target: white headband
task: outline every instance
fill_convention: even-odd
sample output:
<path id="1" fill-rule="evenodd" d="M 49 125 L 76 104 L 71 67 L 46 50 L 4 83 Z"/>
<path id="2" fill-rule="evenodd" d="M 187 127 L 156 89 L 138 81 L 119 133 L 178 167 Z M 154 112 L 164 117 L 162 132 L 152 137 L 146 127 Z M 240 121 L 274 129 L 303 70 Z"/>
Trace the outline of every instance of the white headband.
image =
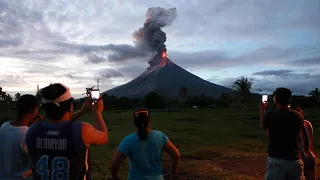
<path id="1" fill-rule="evenodd" d="M 48 104 L 53 103 L 59 107 L 60 107 L 60 104 L 59 103 L 67 100 L 72 98 L 72 96 L 70 92 L 70 89 L 64 85 L 60 84 L 67 89 L 67 91 L 59 97 L 53 100 L 48 100 L 44 98 L 42 98 L 42 103 L 44 104 Z"/>

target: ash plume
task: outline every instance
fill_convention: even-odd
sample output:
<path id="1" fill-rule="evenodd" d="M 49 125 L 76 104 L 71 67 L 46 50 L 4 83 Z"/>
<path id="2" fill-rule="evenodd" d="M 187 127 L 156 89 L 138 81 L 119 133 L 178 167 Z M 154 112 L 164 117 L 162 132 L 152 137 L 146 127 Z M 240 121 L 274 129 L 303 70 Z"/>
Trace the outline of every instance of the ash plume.
<path id="1" fill-rule="evenodd" d="M 162 62 L 161 54 L 167 51 L 165 43 L 166 41 L 166 34 L 160 29 L 166 26 L 171 25 L 176 18 L 177 14 L 176 8 L 165 9 L 161 7 L 152 7 L 147 10 L 146 16 L 147 18 L 143 27 L 140 28 L 133 33 L 133 38 L 135 39 L 136 47 L 140 49 L 144 49 L 151 52 L 153 57 L 148 61 L 150 68 L 151 68 L 157 65 Z"/>
<path id="2" fill-rule="evenodd" d="M 75 44 L 66 43 L 62 42 L 57 42 L 54 44 L 60 48 L 59 53 L 65 52 L 64 53 L 72 52 L 77 53 L 81 55 L 87 55 L 87 62 L 97 64 L 105 61 L 114 62 L 125 61 L 134 58 L 147 57 L 152 55 L 152 59 L 148 61 L 149 65 L 149 69 L 161 63 L 162 59 L 162 53 L 167 51 L 165 43 L 166 41 L 166 34 L 160 29 L 166 26 L 171 25 L 176 18 L 177 14 L 176 8 L 165 9 L 161 7 L 152 7 L 148 9 L 146 15 L 146 20 L 143 27 L 140 28 L 133 32 L 132 36 L 133 36 L 135 45 L 133 46 L 125 44 L 121 44 L 117 45 L 113 44 L 99 45 Z M 107 55 L 105 53 L 107 50 L 111 53 Z"/>

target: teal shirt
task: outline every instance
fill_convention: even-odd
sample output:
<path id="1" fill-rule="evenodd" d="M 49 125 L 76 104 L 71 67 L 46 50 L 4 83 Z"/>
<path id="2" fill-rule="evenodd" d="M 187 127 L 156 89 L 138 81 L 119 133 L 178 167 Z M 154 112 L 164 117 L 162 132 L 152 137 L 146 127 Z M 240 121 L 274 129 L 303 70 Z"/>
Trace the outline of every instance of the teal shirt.
<path id="1" fill-rule="evenodd" d="M 163 180 L 162 161 L 162 154 L 164 145 L 168 142 L 168 138 L 165 134 L 157 130 L 153 130 L 149 133 L 147 141 L 140 141 L 138 136 L 136 132 L 129 135 L 125 137 L 119 145 L 118 150 L 123 154 L 129 157 L 129 169 L 128 180 Z"/>

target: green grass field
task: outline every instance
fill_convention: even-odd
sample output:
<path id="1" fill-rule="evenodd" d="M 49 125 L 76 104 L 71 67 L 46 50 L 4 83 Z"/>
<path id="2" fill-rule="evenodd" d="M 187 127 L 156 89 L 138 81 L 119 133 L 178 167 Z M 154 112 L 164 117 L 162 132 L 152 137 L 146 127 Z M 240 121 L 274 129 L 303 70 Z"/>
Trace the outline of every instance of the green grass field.
<path id="1" fill-rule="evenodd" d="M 182 110 L 178 112 L 151 112 L 152 120 L 151 125 L 153 129 L 157 129 L 163 131 L 173 142 L 179 149 L 182 155 L 182 161 L 177 173 L 178 173 L 177 179 L 259 179 L 263 176 L 265 165 L 264 158 L 266 155 L 266 145 L 267 139 L 264 132 L 259 127 L 259 110 L 255 108 L 246 109 L 244 108 L 232 109 L 202 109 Z M 91 162 L 93 180 L 104 179 L 111 179 L 109 169 L 112 157 L 116 149 L 123 137 L 135 131 L 132 121 L 132 116 L 131 111 L 105 111 L 103 115 L 107 123 L 109 131 L 109 144 L 99 147 L 90 147 L 92 157 Z M 320 149 L 320 131 L 320 111 L 304 109 L 306 118 L 312 122 L 315 131 L 314 140 L 316 151 Z M 249 166 L 259 169 L 259 175 L 253 174 L 249 168 L 246 172 L 237 170 Z M 128 161 L 121 167 L 121 178 L 125 179 L 128 169 Z M 5 113 L 8 121 L 14 115 L 8 111 L 2 111 L 1 115 L 3 119 Z M 92 122 L 92 114 L 87 114 L 80 119 L 87 121 Z M 164 168 L 168 168 L 168 157 L 164 153 Z M 250 157 L 263 157 L 258 161 L 251 161 Z M 250 158 L 241 162 L 244 164 L 238 163 L 240 157 L 245 157 Z M 228 166 L 233 166 L 233 169 L 226 169 L 224 163 Z"/>
<path id="2" fill-rule="evenodd" d="M 173 142 L 179 149 L 182 155 L 182 162 L 178 173 L 180 179 L 247 179 L 254 178 L 242 174 L 231 172 L 218 172 L 214 170 L 214 164 L 210 163 L 220 158 L 231 156 L 265 156 L 266 146 L 267 139 L 264 132 L 259 128 L 259 113 L 258 109 L 209 109 L 205 110 L 199 109 L 196 110 L 186 110 L 178 112 L 152 112 L 152 128 L 163 131 Z M 93 179 L 105 179 L 110 178 L 110 174 L 108 170 L 111 162 L 112 156 L 123 137 L 135 131 L 131 119 L 132 115 L 130 111 L 106 111 L 103 116 L 107 122 L 109 131 L 109 141 L 108 145 L 101 147 L 92 147 L 91 150 L 93 162 L 92 166 L 93 170 Z M 313 137 L 320 137 L 320 131 L 316 131 L 320 125 L 320 114 L 315 110 L 309 110 L 305 109 L 306 119 L 310 119 L 315 128 L 315 136 Z M 127 163 L 121 168 L 121 176 L 125 179 L 128 168 Z M 316 138 L 314 140 L 316 150 L 320 148 L 320 140 Z M 164 156 L 164 167 L 168 167 L 168 158 Z M 92 116 L 88 115 L 82 119 L 90 120 Z M 207 162 L 207 167 L 203 164 Z M 203 171 L 207 168 L 206 172 Z"/>

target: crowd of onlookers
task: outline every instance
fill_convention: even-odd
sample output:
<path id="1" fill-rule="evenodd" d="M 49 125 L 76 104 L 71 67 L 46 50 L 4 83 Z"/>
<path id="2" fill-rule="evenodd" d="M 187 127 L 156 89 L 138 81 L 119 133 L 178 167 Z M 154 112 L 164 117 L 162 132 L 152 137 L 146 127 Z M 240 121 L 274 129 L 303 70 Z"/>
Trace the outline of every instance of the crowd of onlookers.
<path id="1" fill-rule="evenodd" d="M 91 180 L 88 162 L 89 146 L 94 145 L 105 145 L 108 141 L 108 130 L 102 115 L 104 107 L 101 97 L 96 100 L 89 97 L 78 112 L 73 112 L 73 99 L 69 88 L 59 83 L 49 85 L 41 90 L 42 104 L 46 117 L 39 116 L 39 101 L 34 95 L 21 95 L 16 104 L 16 118 L 2 124 L 0 131 L 0 180 L 19 180 L 23 179 L 46 180 Z M 313 135 L 313 128 L 310 122 L 304 119 L 304 112 L 298 107 L 290 106 L 291 90 L 284 88 L 277 88 L 273 95 L 273 102 L 277 106 L 276 110 L 265 112 L 268 105 L 267 101 L 260 103 L 260 125 L 266 132 L 269 138 L 268 147 L 268 154 L 265 179 L 269 180 L 316 180 L 316 157 L 313 151 L 312 141 Z M 133 123 L 137 131 L 124 137 L 113 158 L 110 170 L 113 179 L 119 180 L 118 172 L 125 159 L 129 157 L 129 167 L 128 180 L 152 180 L 173 179 L 180 160 L 180 154 L 178 150 L 164 133 L 150 128 L 150 112 L 144 108 L 133 111 Z M 162 151 L 168 152 L 172 159 L 169 173 L 163 175 L 162 162 Z M 78 121 L 79 117 L 91 112 L 95 121 L 95 126 L 85 122 Z"/>

